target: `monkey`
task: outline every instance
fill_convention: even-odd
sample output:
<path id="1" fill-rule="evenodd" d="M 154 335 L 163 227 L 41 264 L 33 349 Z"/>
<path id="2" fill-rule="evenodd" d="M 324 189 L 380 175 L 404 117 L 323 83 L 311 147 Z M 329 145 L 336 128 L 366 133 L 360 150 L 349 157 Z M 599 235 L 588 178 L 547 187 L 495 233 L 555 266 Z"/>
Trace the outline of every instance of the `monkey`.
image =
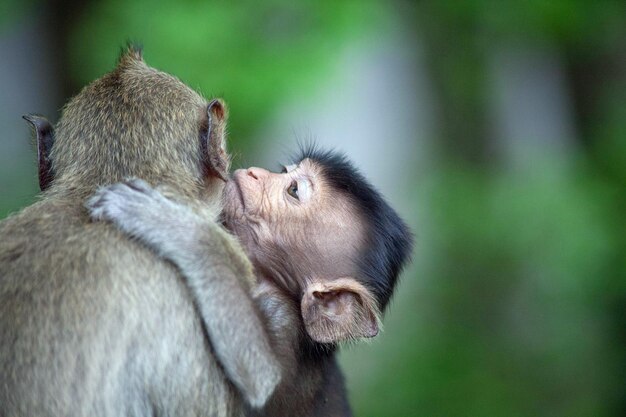
<path id="1" fill-rule="evenodd" d="M 227 109 L 221 100 L 206 100 L 175 77 L 147 66 L 138 47 L 128 47 L 113 70 L 85 87 L 67 103 L 55 128 L 40 116 L 27 116 L 37 134 L 41 196 L 36 203 L 0 221 L 0 416 L 64 415 L 68 416 L 177 415 L 240 416 L 264 404 L 282 379 L 282 370 L 255 306 L 246 302 L 230 303 L 228 318 L 238 316 L 228 337 L 207 337 L 207 333 L 222 334 L 209 326 L 221 323 L 202 320 L 202 309 L 175 267 L 127 237 L 109 223 L 91 221 L 84 203 L 99 187 L 136 176 L 161 187 L 163 194 L 211 217 L 217 216 L 230 162 L 225 147 Z M 216 264 L 214 273 L 225 275 L 222 281 L 233 294 L 239 292 L 247 296 L 245 262 Z M 235 243 L 226 232 L 216 237 L 215 250 Z M 246 346 L 237 357 L 230 344 Z"/>
<path id="2" fill-rule="evenodd" d="M 164 367 L 153 369 L 149 355 L 155 352 L 148 350 L 143 366 L 126 370 L 126 373 L 107 376 L 99 371 L 104 365 L 96 363 L 98 350 L 106 351 L 108 347 L 96 348 L 93 341 L 96 336 L 110 341 L 105 332 L 84 334 L 66 341 L 51 337 L 48 346 L 43 346 L 39 332 L 53 335 L 57 333 L 72 334 L 86 320 L 82 317 L 88 309 L 84 305 L 79 311 L 67 307 L 89 294 L 93 307 L 115 297 L 86 292 L 84 288 L 72 291 L 72 279 L 84 287 L 89 285 L 79 280 L 86 278 L 95 281 L 94 274 L 109 275 L 109 282 L 117 274 L 123 275 L 123 268 L 102 274 L 90 260 L 108 249 L 106 241 L 119 245 L 121 249 L 110 254 L 111 258 L 117 255 L 123 258 L 117 265 L 151 264 L 144 258 L 150 254 L 135 253 L 124 258 L 134 247 L 118 242 L 116 236 L 105 236 L 91 228 L 94 241 L 105 241 L 87 251 L 89 240 L 81 242 L 83 213 L 76 204 L 96 186 L 109 183 L 124 177 L 142 172 L 154 183 L 166 182 L 173 189 L 181 185 L 176 181 L 181 179 L 186 187 L 173 194 L 189 203 L 194 202 L 199 192 L 203 197 L 215 194 L 206 191 L 214 188 L 208 182 L 210 175 L 224 178 L 224 155 L 214 158 L 224 150 L 220 147 L 208 156 L 206 137 L 218 129 L 209 130 L 213 113 L 219 129 L 224 108 L 220 105 L 209 105 L 209 110 L 199 123 L 199 155 L 177 142 L 176 154 L 148 140 L 156 133 L 179 131 L 162 120 L 177 120 L 181 113 L 158 113 L 164 109 L 142 108 L 145 101 L 158 95 L 154 93 L 141 94 L 142 81 L 159 89 L 172 91 L 181 96 L 177 100 L 194 102 L 197 97 L 188 97 L 189 91 L 164 74 L 145 66 L 137 50 L 130 52 L 120 60 L 117 69 L 82 92 L 67 108 L 59 125 L 60 145 L 54 147 L 51 158 L 49 145 L 54 136 L 45 123 L 36 126 L 44 160 L 40 159 L 40 186 L 45 192 L 40 207 L 28 209 L 0 225 L 0 236 L 13 236 L 12 232 L 22 232 L 36 224 L 38 228 L 29 232 L 42 239 L 38 247 L 30 248 L 34 239 L 26 236 L 20 241 L 13 241 L 0 249 L 0 295 L 3 307 L 0 326 L 3 342 L 0 351 L 0 368 L 5 384 L 1 394 L 2 413 L 36 415 L 41 412 L 74 415 L 98 413 L 103 415 L 124 412 L 160 414 L 197 412 L 212 415 L 235 415 L 238 409 L 229 390 L 219 383 L 219 372 L 209 372 L 211 378 L 190 381 L 200 382 L 197 391 L 190 389 L 191 383 L 178 390 L 177 394 L 164 395 Z M 331 396 L 339 405 L 344 398 L 342 377 L 333 358 L 328 354 L 330 359 L 323 363 L 323 389 L 317 415 L 332 415 L 327 412 Z M 134 317 L 123 316 L 129 311 L 137 313 L 137 306 L 128 303 L 122 307 L 113 302 L 115 326 L 110 326 L 104 330 L 115 333 Z M 116 392 L 112 390 L 94 393 L 94 377 L 108 382 L 105 388 L 115 384 L 132 387 L 124 393 L 124 401 L 115 401 Z M 66 262 L 47 271 L 42 271 L 45 267 L 28 265 L 28 256 L 33 254 L 42 258 Z M 174 175 L 162 168 L 164 161 L 178 162 L 183 159 L 184 175 Z M 102 150 L 78 141 L 85 136 L 98 145 L 111 145 L 110 154 L 99 154 Z M 132 358 L 142 356 L 136 352 L 142 344 L 136 338 L 129 343 L 117 345 L 119 351 L 130 345 L 134 350 Z M 32 287 L 46 287 L 42 274 L 64 287 L 62 291 L 55 291 L 53 286 L 36 290 Z M 36 311 L 44 312 L 44 318 L 25 319 L 27 312 Z M 140 108 L 142 119 L 140 125 L 128 115 Z M 153 298 L 167 306 L 168 301 L 160 300 L 154 287 L 159 287 L 153 282 L 150 287 Z M 83 270 L 68 278 L 62 276 L 68 272 L 68 263 L 72 269 L 78 267 Z M 161 273 L 153 267 L 144 274 L 133 271 L 139 276 L 147 277 Z M 33 392 L 28 392 L 26 385 L 21 383 L 20 378 L 35 383 Z M 23 276 L 32 275 L 24 279 L 11 279 L 10 275 L 21 269 Z M 187 123 L 183 128 L 190 142 L 194 134 Z M 123 352 L 107 362 L 124 362 L 123 354 L 129 352 Z M 170 375 L 169 382 L 174 382 L 174 376 L 186 383 L 183 373 Z M 207 386 L 212 396 L 207 399 L 200 398 Z M 207 353 L 200 349 L 191 349 L 200 358 Z M 146 380 L 145 374 L 150 375 L 149 384 L 140 384 L 137 380 Z M 52 385 L 53 375 L 60 378 L 60 384 Z M 314 352 L 303 356 L 317 359 L 319 355 Z M 208 354 L 209 369 L 216 364 Z M 101 269 L 112 268 L 111 262 L 101 265 Z M 77 342 L 79 338 L 81 350 L 72 349 Z M 68 384 L 72 385 L 72 399 L 68 393 Z M 172 329 L 180 330 L 178 324 L 185 322 L 181 319 Z M 76 257 L 71 250 L 84 251 Z M 170 108 L 180 109 L 180 101 Z M 181 288 L 173 287 L 174 297 Z M 71 301 L 60 304 L 58 298 Z M 140 329 L 145 333 L 148 326 L 144 325 Z M 141 293 L 134 282 L 135 293 Z M 121 139 L 130 140 L 130 144 L 125 144 Z M 149 151 L 145 157 L 139 151 Z M 114 125 L 120 121 L 125 122 L 120 126 Z M 199 327 L 196 319 L 194 331 Z M 193 361 L 188 361 L 188 371 Z M 28 304 L 20 310 L 20 304 Z M 167 138 L 170 146 L 173 139 Z M 164 325 L 160 321 L 155 327 Z M 170 168 L 180 168 L 173 164 Z"/>
<path id="3" fill-rule="evenodd" d="M 412 235 L 404 222 L 343 154 L 311 147 L 301 150 L 300 156 L 280 174 L 258 168 L 238 169 L 224 188 L 223 223 L 239 240 L 252 263 L 256 282 L 251 295 L 264 315 L 270 340 L 283 366 L 283 378 L 277 390 L 264 407 L 251 414 L 259 416 L 351 416 L 341 374 L 334 361 L 335 350 L 341 342 L 376 336 L 379 330 L 381 312 L 387 305 L 397 279 L 411 252 Z M 210 271 L 219 260 L 213 247 L 214 235 L 220 228 L 213 219 L 204 217 L 184 205 L 167 198 L 143 181 L 135 179 L 100 189 L 88 203 L 93 219 L 110 221 L 130 236 L 140 241 L 176 265 L 189 284 L 200 304 L 215 304 L 218 282 Z"/>

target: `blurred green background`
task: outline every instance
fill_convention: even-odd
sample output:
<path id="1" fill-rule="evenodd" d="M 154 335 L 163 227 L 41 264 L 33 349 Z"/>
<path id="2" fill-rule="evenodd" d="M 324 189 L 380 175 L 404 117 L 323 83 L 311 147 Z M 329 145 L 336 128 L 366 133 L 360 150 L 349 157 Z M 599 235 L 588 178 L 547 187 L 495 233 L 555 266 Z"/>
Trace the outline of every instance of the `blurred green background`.
<path id="1" fill-rule="evenodd" d="M 39 112 L 56 122 L 63 104 L 84 85 L 112 68 L 121 46 L 128 40 L 142 42 L 147 63 L 176 75 L 208 97 L 224 96 L 230 108 L 230 145 L 239 165 L 258 164 L 274 167 L 297 140 L 312 137 L 346 151 L 407 219 L 418 236 L 413 264 L 405 274 L 385 319 L 385 332 L 370 343 L 346 347 L 341 356 L 356 416 L 624 416 L 626 407 L 626 1 L 450 1 L 224 1 L 72 0 L 66 1 L 0 0 L 0 219 L 37 199 L 35 152 L 22 113 Z"/>

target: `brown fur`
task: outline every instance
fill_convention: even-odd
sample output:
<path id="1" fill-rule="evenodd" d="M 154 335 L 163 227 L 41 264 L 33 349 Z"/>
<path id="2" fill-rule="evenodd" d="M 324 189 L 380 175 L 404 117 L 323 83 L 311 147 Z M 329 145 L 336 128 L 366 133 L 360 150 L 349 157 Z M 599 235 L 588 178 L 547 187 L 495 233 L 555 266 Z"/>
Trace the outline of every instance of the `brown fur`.
<path id="1" fill-rule="evenodd" d="M 51 160 L 55 176 L 39 202 L 0 222 L 0 415 L 13 416 L 61 415 L 67 416 L 100 415 L 186 415 L 235 416 L 244 413 L 240 398 L 214 357 L 192 297 L 174 267 L 104 223 L 91 223 L 83 203 L 100 186 L 116 182 L 130 176 L 141 177 L 153 184 L 163 184 L 178 200 L 207 204 L 221 189 L 223 182 L 205 177 L 199 137 L 200 126 L 206 123 L 207 101 L 175 78 L 145 65 L 138 50 L 132 49 L 122 57 L 116 69 L 83 89 L 65 108 L 57 126 Z"/>

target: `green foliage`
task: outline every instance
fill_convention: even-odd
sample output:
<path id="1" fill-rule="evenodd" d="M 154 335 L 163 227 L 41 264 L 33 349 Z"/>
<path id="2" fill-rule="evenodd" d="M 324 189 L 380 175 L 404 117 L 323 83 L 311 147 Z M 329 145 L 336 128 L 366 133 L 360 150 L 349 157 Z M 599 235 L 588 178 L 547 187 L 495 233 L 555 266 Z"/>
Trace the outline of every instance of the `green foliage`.
<path id="1" fill-rule="evenodd" d="M 441 110 L 440 164 L 430 176 L 415 182 L 415 209 L 426 217 L 417 221 L 418 244 L 415 270 L 403 278 L 405 282 L 386 322 L 386 332 L 381 341 L 343 355 L 352 385 L 351 395 L 358 416 L 597 416 L 621 415 L 626 358 L 623 344 L 624 310 L 626 303 L 626 193 L 626 106 L 622 58 L 626 23 L 626 2 L 550 1 L 505 2 L 444 0 L 419 2 L 415 8 Z M 485 63 L 491 49 L 520 45 L 543 48 L 546 44 L 559 56 L 565 56 L 571 71 L 585 70 L 584 77 L 568 79 L 574 100 L 584 98 L 575 104 L 586 117 L 576 121 L 586 149 L 572 147 L 570 157 L 535 148 L 522 172 L 499 169 L 501 161 L 486 158 L 490 154 L 490 114 L 485 110 L 491 81 Z M 600 77 L 604 82 L 584 85 Z"/>
<path id="2" fill-rule="evenodd" d="M 607 176 L 616 178 L 622 186 L 626 187 L 626 102 L 624 99 L 626 96 L 626 80 L 623 80 L 622 85 L 615 86 L 611 85 L 614 90 L 606 91 L 603 97 L 604 99 L 600 106 L 594 128 L 595 137 L 601 138 L 596 145 L 595 152 L 598 161 L 606 171 Z"/>
<path id="3" fill-rule="evenodd" d="M 604 0 L 593 1 L 581 0 L 554 0 L 500 1 L 478 0 L 460 2 L 453 0 L 427 0 L 419 4 L 417 13 L 424 13 L 423 18 L 445 22 L 451 29 L 461 32 L 470 31 L 470 35 L 489 43 L 515 39 L 527 41 L 553 41 L 579 46 L 594 46 L 609 39 L 617 41 L 619 36 L 624 33 L 623 21 L 626 17 L 626 4 L 620 1 Z"/>
<path id="4" fill-rule="evenodd" d="M 8 180 L 4 183 L 12 185 L 3 189 L 0 196 L 0 221 L 10 214 L 18 211 L 22 208 L 27 206 L 35 202 L 35 194 L 39 191 L 36 185 L 37 180 L 35 178 L 37 174 L 34 158 L 32 159 L 29 166 L 15 167 L 13 171 L 5 170 Z"/>
<path id="5" fill-rule="evenodd" d="M 375 345 L 373 379 L 358 384 L 352 395 L 359 416 L 389 416 L 420 415 L 449 417 L 480 416 L 608 416 L 620 397 L 607 390 L 617 382 L 612 366 L 619 349 L 605 331 L 606 306 L 601 297 L 621 271 L 612 270 L 619 250 L 621 216 L 614 212 L 614 190 L 612 185 L 594 178 L 590 164 L 568 161 L 557 155 L 537 156 L 534 160 L 534 171 L 526 174 L 478 170 L 469 165 L 448 166 L 421 183 L 415 204 L 429 215 L 418 245 L 427 252 L 418 257 L 417 277 L 406 276 L 405 280 L 420 280 L 419 285 L 410 282 L 400 289 L 410 293 L 397 302 L 404 308 L 391 314 L 387 322 L 386 346 Z M 359 366 L 345 358 L 349 367 Z"/>
<path id="6" fill-rule="evenodd" d="M 232 115 L 230 129 L 235 141 L 241 141 L 263 122 L 281 102 L 286 102 L 296 94 L 305 94 L 313 89 L 348 42 L 367 33 L 373 26 L 383 24 L 386 8 L 375 2 L 339 1 L 292 2 L 285 0 L 233 2 L 185 1 L 110 0 L 94 3 L 86 12 L 72 37 L 70 70 L 79 84 L 83 85 L 111 68 L 118 49 L 128 40 L 139 41 L 145 45 L 144 56 L 150 65 L 176 75 L 191 86 L 204 92 L 207 97 L 222 96 L 228 103 Z"/>
<path id="7" fill-rule="evenodd" d="M 10 27 L 11 23 L 15 22 L 18 18 L 26 13 L 34 4 L 39 3 L 35 0 L 2 0 L 0 3 L 0 37 L 2 34 L 2 30 L 6 27 Z"/>

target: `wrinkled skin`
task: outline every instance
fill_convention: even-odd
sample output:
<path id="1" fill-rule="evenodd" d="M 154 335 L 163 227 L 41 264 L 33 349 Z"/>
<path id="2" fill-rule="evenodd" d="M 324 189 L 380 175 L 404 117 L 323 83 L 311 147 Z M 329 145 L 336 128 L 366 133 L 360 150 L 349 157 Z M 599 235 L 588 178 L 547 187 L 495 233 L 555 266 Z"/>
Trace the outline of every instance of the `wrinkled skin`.
<path id="1" fill-rule="evenodd" d="M 361 245 L 362 226 L 354 218 L 354 209 L 345 199 L 339 198 L 330 191 L 316 166 L 309 160 L 304 160 L 298 166 L 289 166 L 289 172 L 275 173 L 256 167 L 237 170 L 225 187 L 223 216 L 227 227 L 237 235 L 251 258 L 255 259 L 257 265 L 273 264 L 273 258 L 263 249 L 267 247 L 290 253 L 283 266 L 268 274 L 275 278 L 281 279 L 280 284 L 294 291 L 303 289 L 295 282 L 290 282 L 288 277 L 343 276 L 354 276 L 355 271 L 354 264 L 349 259 L 355 256 Z"/>

